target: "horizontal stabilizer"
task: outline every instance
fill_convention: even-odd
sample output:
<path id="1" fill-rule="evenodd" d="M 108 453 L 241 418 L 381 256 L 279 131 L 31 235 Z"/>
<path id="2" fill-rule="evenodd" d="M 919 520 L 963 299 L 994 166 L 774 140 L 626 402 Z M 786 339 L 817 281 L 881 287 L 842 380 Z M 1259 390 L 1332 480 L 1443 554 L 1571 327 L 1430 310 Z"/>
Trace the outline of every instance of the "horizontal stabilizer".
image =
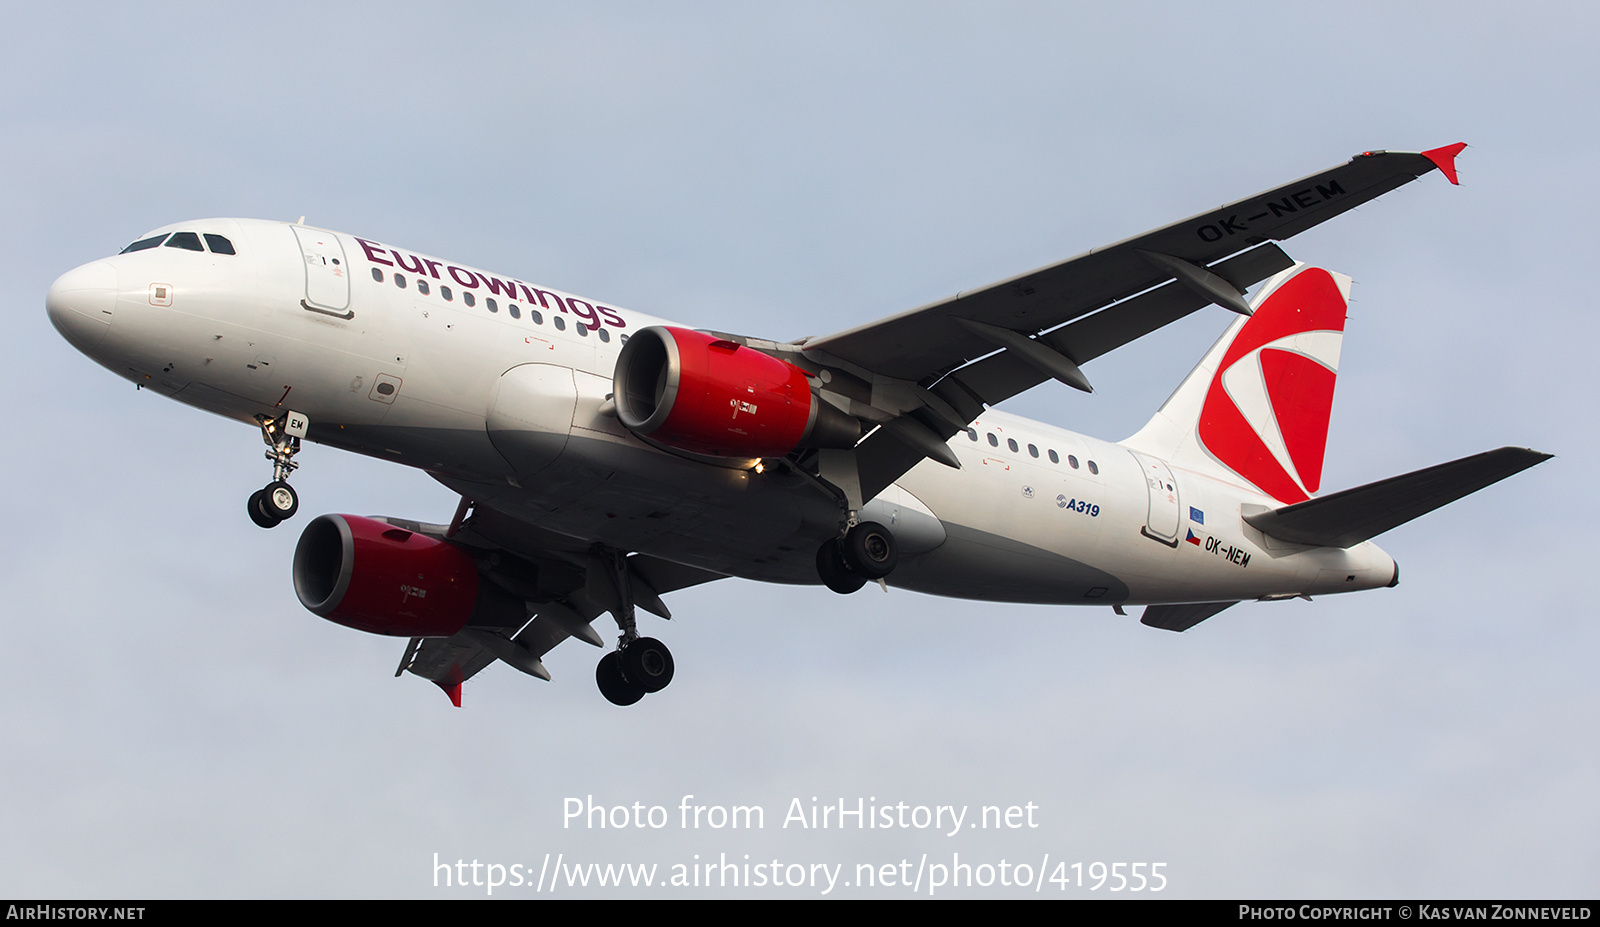
<path id="1" fill-rule="evenodd" d="M 1194 603 L 1150 606 L 1145 609 L 1140 620 L 1142 624 L 1153 627 L 1178 632 L 1184 631 L 1238 603 L 1233 601 L 1222 602 Z"/>
<path id="2" fill-rule="evenodd" d="M 1525 448 L 1505 447 L 1281 508 L 1244 516 L 1244 521 L 1268 535 L 1291 543 L 1340 548 L 1351 547 L 1550 458 L 1551 455 Z"/>

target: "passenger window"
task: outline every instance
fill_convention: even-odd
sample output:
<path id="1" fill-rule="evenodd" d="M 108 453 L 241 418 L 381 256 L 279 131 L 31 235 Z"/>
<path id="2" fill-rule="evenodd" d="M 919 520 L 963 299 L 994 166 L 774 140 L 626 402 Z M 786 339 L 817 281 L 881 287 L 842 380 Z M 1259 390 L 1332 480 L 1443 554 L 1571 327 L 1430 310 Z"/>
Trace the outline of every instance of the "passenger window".
<path id="1" fill-rule="evenodd" d="M 429 283 L 424 279 L 419 278 L 416 284 L 416 288 L 419 293 L 424 295 L 428 295 L 430 290 Z"/>
<path id="2" fill-rule="evenodd" d="M 1090 473 L 1098 475 L 1099 471 L 1097 465 L 1092 459 L 1086 462 Z"/>
<path id="3" fill-rule="evenodd" d="M 383 272 L 378 268 L 374 267 L 371 271 L 374 281 L 377 282 L 382 283 L 384 279 Z"/>
<path id="4" fill-rule="evenodd" d="M 1028 450 L 1031 457 L 1036 458 L 1040 457 L 1038 449 L 1035 445 L 1030 443 L 1028 446 Z"/>
<path id="5" fill-rule="evenodd" d="M 397 287 L 404 289 L 406 286 L 406 278 L 401 274 L 395 272 L 393 279 Z"/>
<path id="6" fill-rule="evenodd" d="M 235 255 L 236 251 L 230 240 L 222 236 L 208 233 L 203 236 L 210 251 L 215 254 Z"/>
<path id="7" fill-rule="evenodd" d="M 996 435 L 992 433 L 987 433 L 987 440 L 991 447 L 998 447 L 999 443 Z"/>
<path id="8" fill-rule="evenodd" d="M 625 345 L 628 341 L 629 335 L 625 333 L 620 336 L 619 340 L 619 344 Z"/>
<path id="9" fill-rule="evenodd" d="M 440 290 L 440 294 L 445 301 L 453 301 L 453 295 L 450 287 L 445 285 L 441 285 Z"/>
<path id="10" fill-rule="evenodd" d="M 1013 452 L 1017 452 L 1019 449 L 1017 441 L 1014 439 L 1008 439 L 1007 442 L 1008 448 Z"/>
<path id="11" fill-rule="evenodd" d="M 473 293 L 464 291 L 463 294 L 463 302 L 469 307 L 473 307 L 475 304 L 475 297 Z"/>
<path id="12" fill-rule="evenodd" d="M 1049 459 L 1052 464 L 1059 464 L 1060 460 L 1058 454 L 1053 448 L 1047 451 Z"/>
<path id="13" fill-rule="evenodd" d="M 164 233 L 159 235 L 139 240 L 132 243 L 123 249 L 119 254 L 125 254 L 149 249 L 157 247 L 168 237 L 168 233 Z"/>
<path id="14" fill-rule="evenodd" d="M 576 332 L 582 337 L 587 337 L 589 333 L 589 327 L 585 324 L 581 323 L 576 327 Z"/>
<path id="15" fill-rule="evenodd" d="M 179 232 L 173 234 L 166 243 L 166 247 L 200 252 L 204 250 L 198 234 L 191 232 Z"/>
<path id="16" fill-rule="evenodd" d="M 491 297 L 486 299 L 486 308 L 492 313 L 496 313 L 498 310 L 498 306 L 496 300 Z"/>
<path id="17" fill-rule="evenodd" d="M 610 339 L 609 330 L 605 328 L 598 329 L 598 337 L 603 342 L 609 342 Z"/>
<path id="18" fill-rule="evenodd" d="M 559 316 L 555 316 L 553 319 L 553 324 L 558 331 L 565 331 L 565 320 Z"/>
<path id="19" fill-rule="evenodd" d="M 1074 469 L 1078 469 L 1080 465 L 1078 459 L 1073 455 L 1069 455 L 1068 458 L 1069 466 Z"/>
<path id="20" fill-rule="evenodd" d="M 542 315 L 539 311 L 530 308 L 529 315 L 530 320 L 535 324 L 542 325 L 543 322 Z"/>
<path id="21" fill-rule="evenodd" d="M 520 309 L 518 305 L 514 303 L 510 303 L 507 308 L 509 315 L 514 319 L 520 318 Z"/>
<path id="22" fill-rule="evenodd" d="M 976 429 L 969 427 L 965 429 L 967 435 L 971 441 L 976 442 L 978 439 Z"/>

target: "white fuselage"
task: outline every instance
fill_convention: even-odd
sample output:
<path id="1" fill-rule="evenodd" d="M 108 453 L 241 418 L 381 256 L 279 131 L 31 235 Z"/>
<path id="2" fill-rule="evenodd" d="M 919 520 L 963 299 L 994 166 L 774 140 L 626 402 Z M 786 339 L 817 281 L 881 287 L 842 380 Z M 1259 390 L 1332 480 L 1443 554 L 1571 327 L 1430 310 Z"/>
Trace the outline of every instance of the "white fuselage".
<path id="1" fill-rule="evenodd" d="M 311 440 L 424 469 L 454 490 L 573 543 L 603 543 L 733 575 L 778 582 L 816 583 L 814 552 L 840 529 L 838 502 L 783 466 L 744 470 L 676 455 L 636 439 L 605 408 L 619 351 L 627 334 L 661 320 L 351 236 L 279 222 L 221 219 L 184 223 L 167 228 L 224 236 L 237 254 L 157 247 L 96 261 L 62 276 L 48 298 L 52 321 L 75 346 L 121 376 L 197 407 L 242 420 L 292 409 L 309 417 Z M 950 441 L 962 468 L 924 461 L 869 504 L 862 515 L 894 529 L 903 556 L 889 583 L 940 595 L 1007 601 L 1102 605 L 1225 601 L 1375 588 L 1392 582 L 1395 562 L 1370 542 L 1345 550 L 1276 543 L 1242 522 L 1241 507 L 1278 505 L 1248 485 L 1142 458 L 1129 448 L 991 410 Z"/>

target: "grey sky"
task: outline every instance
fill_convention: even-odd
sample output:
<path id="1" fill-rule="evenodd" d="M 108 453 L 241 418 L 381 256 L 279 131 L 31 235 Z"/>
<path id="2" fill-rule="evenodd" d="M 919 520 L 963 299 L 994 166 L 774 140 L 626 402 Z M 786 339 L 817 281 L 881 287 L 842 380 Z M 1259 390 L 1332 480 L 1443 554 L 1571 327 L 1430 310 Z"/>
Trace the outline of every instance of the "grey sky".
<path id="1" fill-rule="evenodd" d="M 1173 896 L 1588 896 L 1600 889 L 1600 759 L 1591 529 L 1597 517 L 1592 403 L 1596 12 L 1586 4 L 1530 4 L 1511 11 L 1344 3 L 1324 5 L 467 5 L 13 5 L 0 44 L 0 172 L 11 332 L 5 343 L 8 669 L 0 690 L 0 893 L 10 896 L 474 896 L 433 887 L 432 855 L 538 867 L 547 852 L 578 862 L 685 863 L 717 858 L 856 864 L 929 861 L 1164 862 Z M 1332 490 L 1509 443 L 1543 449 L 1558 459 L 1379 539 L 1403 567 L 1399 588 L 1308 602 L 1242 605 L 1180 636 L 1097 610 L 1027 607 L 726 582 L 670 596 L 677 620 L 648 626 L 678 657 L 674 686 L 626 711 L 607 705 L 593 688 L 595 650 L 570 642 L 548 656 L 551 685 L 498 666 L 467 683 L 459 712 L 430 684 L 391 676 L 404 644 L 335 627 L 300 608 L 287 579 L 293 544 L 307 515 L 330 511 L 447 519 L 455 501 L 424 475 L 315 446 L 301 456 L 302 518 L 270 533 L 248 523 L 243 499 L 269 475 L 253 432 L 133 388 L 78 354 L 49 328 L 42 301 L 53 277 L 171 221 L 218 214 L 297 219 L 461 260 L 691 324 L 782 339 L 839 329 L 1080 252 L 1378 148 L 1417 150 L 1466 140 L 1459 190 L 1435 174 L 1287 243 L 1289 253 L 1356 277 L 1324 482 Z M 1005 407 L 1110 440 L 1136 431 L 1229 320 L 1213 308 L 1092 364 L 1093 397 L 1048 384 Z M 1040 828 L 943 836 L 922 830 L 799 832 L 779 826 L 791 798 L 1039 807 Z M 564 797 L 675 807 L 690 792 L 702 803 L 763 805 L 763 831 L 564 831 Z"/>

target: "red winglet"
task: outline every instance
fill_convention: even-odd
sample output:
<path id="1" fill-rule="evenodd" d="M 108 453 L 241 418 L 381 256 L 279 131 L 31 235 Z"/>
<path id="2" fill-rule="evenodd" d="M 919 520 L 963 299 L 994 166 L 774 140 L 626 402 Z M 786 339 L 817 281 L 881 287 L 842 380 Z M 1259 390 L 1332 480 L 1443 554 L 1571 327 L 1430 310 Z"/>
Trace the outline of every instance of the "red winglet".
<path id="1" fill-rule="evenodd" d="M 1459 185 L 1455 163 L 1456 156 L 1467 147 L 1466 143 L 1459 143 L 1422 152 L 1420 153 L 1436 165 L 1452 184 Z"/>
<path id="2" fill-rule="evenodd" d="M 444 681 L 436 681 L 436 685 L 438 685 L 452 701 L 454 707 L 461 708 L 461 695 L 462 681 L 456 681 L 452 684 L 448 684 Z"/>

